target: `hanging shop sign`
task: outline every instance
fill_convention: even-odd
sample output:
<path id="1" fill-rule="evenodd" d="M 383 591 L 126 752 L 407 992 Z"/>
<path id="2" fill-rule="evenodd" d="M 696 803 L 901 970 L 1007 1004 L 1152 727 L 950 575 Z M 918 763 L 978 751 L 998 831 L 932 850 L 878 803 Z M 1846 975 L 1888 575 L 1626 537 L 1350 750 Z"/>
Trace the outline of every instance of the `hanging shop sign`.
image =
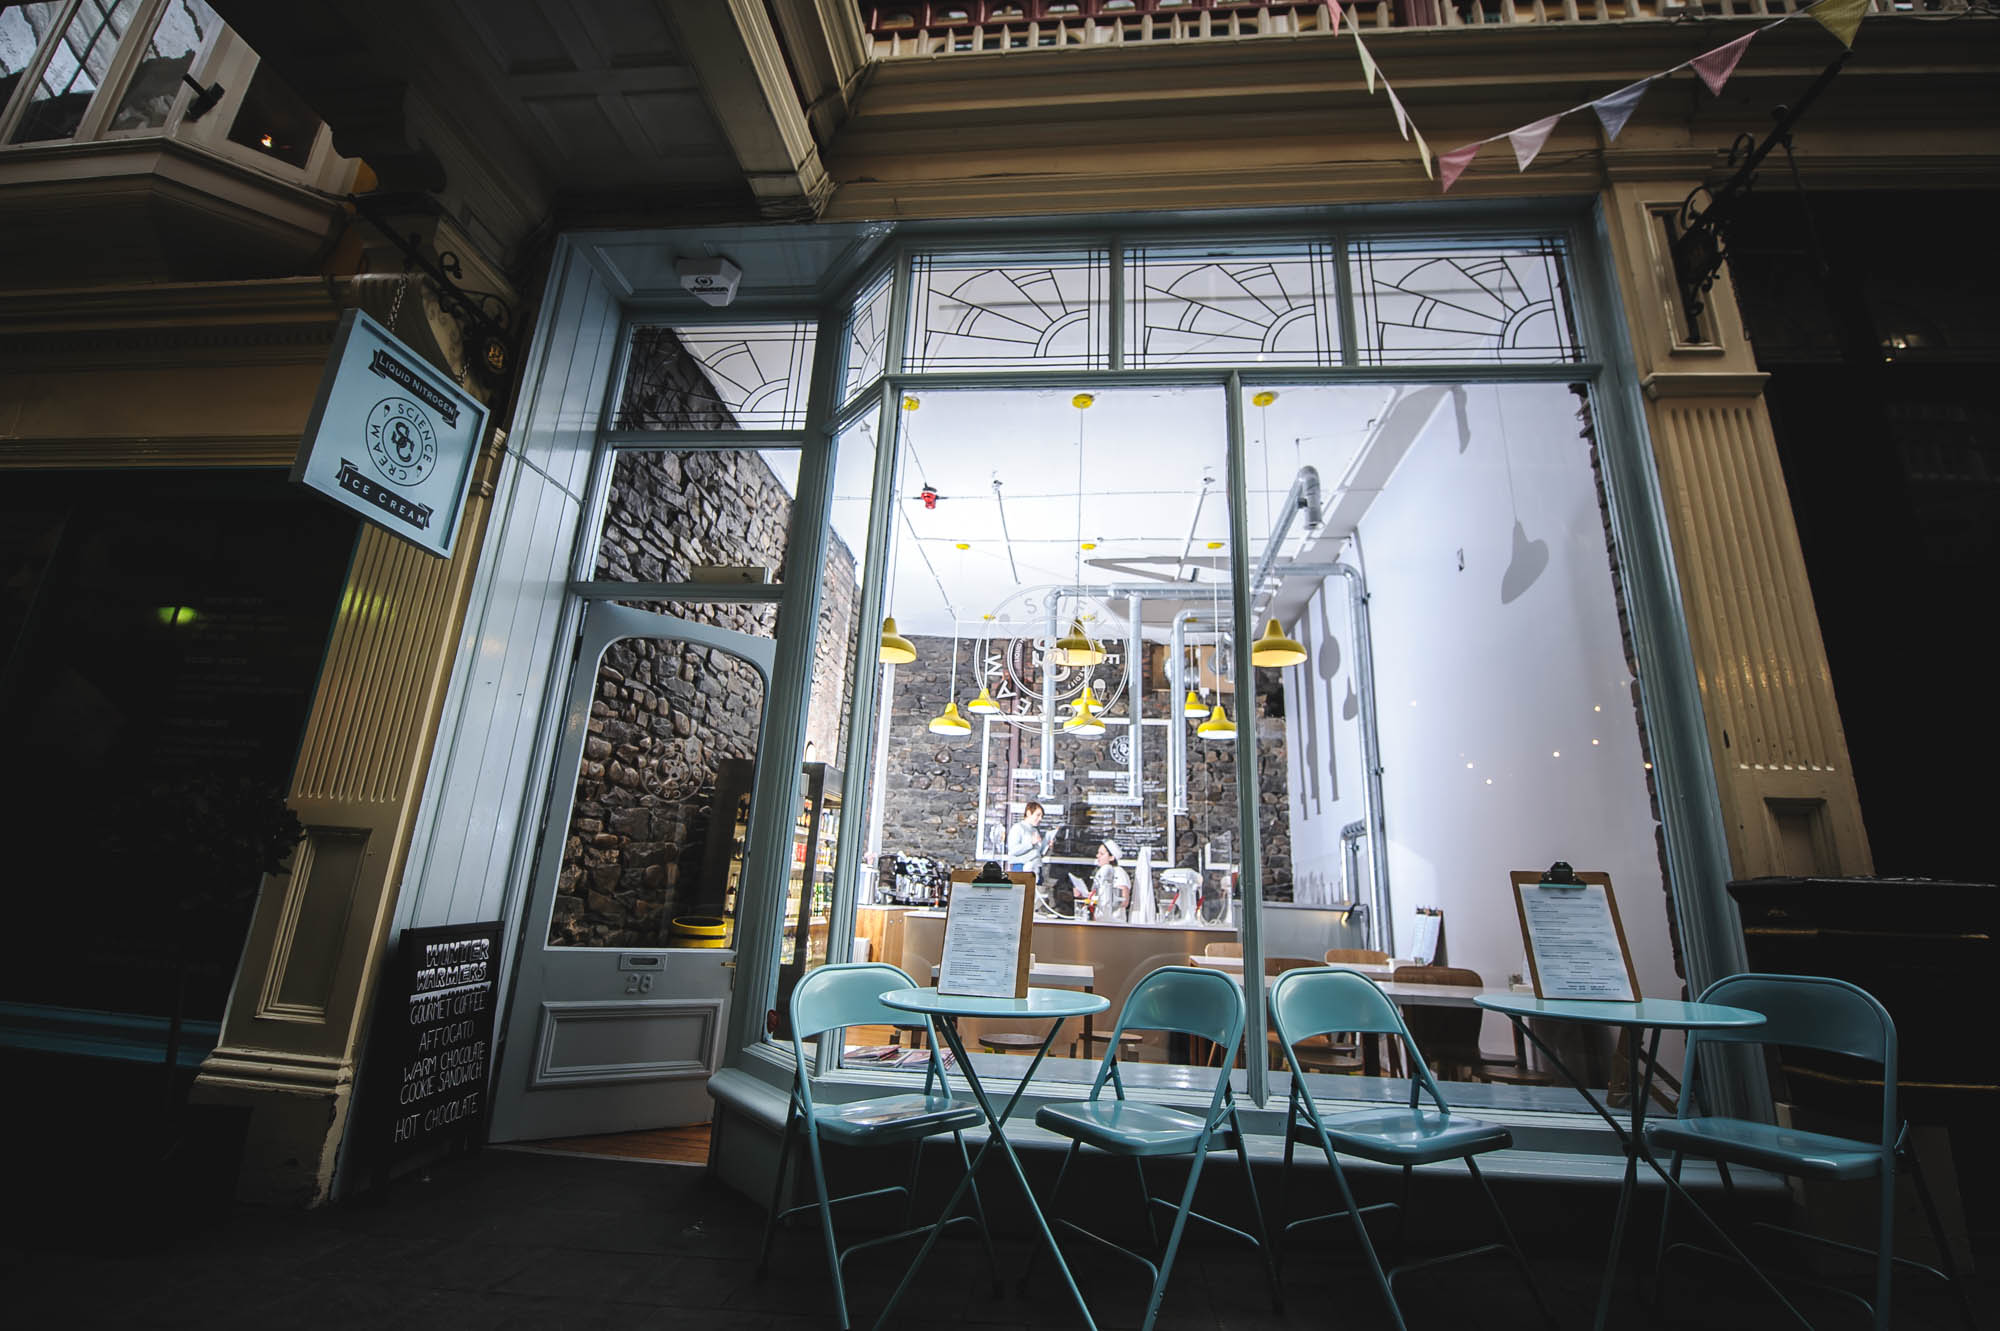
<path id="1" fill-rule="evenodd" d="M 487 410 L 479 401 L 360 310 L 348 310 L 344 316 L 290 476 L 360 514 L 364 518 L 442 558 L 451 554 L 473 467 L 486 432 Z"/>

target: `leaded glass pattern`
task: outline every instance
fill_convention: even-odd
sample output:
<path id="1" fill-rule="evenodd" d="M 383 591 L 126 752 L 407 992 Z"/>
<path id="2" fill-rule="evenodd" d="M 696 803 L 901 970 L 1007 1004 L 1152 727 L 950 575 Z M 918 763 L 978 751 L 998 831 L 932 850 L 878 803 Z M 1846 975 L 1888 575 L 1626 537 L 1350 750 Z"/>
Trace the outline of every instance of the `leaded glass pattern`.
<path id="1" fill-rule="evenodd" d="M 891 299 L 891 275 L 886 271 L 861 293 L 849 317 L 846 330 L 841 398 L 843 402 L 852 398 L 859 390 L 885 373 Z"/>
<path id="2" fill-rule="evenodd" d="M 1225 255 L 1195 251 L 1134 251 L 1128 263 L 1127 362 L 1134 367 L 1274 364 L 1316 366 L 1338 365 L 1340 355 L 1334 250 L 1328 245 L 1313 245 Z"/>
<path id="3" fill-rule="evenodd" d="M 804 425 L 816 325 L 810 321 L 674 327 L 642 324 L 634 329 L 615 427 L 621 430 L 796 429 Z"/>
<path id="4" fill-rule="evenodd" d="M 911 315 L 905 367 L 913 372 L 992 371 L 1015 369 L 1101 369 L 1109 366 L 1108 251 L 1101 250 L 1057 256 L 1024 257 L 1011 262 L 940 255 L 918 255 L 912 262 Z"/>
<path id="5" fill-rule="evenodd" d="M 1357 242 L 1351 252 L 1359 357 L 1362 364 L 1473 363 L 1527 363 L 1576 360 L 1580 355 L 1559 241 L 1548 240 L 1503 246 L 1408 248 Z"/>

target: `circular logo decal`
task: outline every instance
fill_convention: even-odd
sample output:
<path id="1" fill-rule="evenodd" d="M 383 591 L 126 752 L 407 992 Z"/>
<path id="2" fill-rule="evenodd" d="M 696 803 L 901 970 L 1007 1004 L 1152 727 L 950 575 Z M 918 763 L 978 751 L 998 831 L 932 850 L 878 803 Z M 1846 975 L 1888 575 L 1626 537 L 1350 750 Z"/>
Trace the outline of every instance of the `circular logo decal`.
<path id="1" fill-rule="evenodd" d="M 410 486 L 422 482 L 430 473 L 436 461 L 437 449 L 434 430 L 427 415 L 416 403 L 402 397 L 391 397 L 378 402 L 368 414 L 364 429 L 372 462 L 384 477 L 397 485 Z"/>

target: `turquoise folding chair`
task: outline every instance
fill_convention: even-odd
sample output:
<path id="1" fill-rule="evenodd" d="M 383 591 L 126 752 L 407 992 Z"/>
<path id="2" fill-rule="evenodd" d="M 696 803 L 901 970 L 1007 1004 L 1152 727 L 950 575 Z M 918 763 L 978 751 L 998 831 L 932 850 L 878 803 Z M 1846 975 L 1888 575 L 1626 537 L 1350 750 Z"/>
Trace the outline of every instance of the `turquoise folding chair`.
<path id="1" fill-rule="evenodd" d="M 831 1030 L 857 1025 L 907 1023 L 911 1014 L 885 1007 L 879 995 L 915 983 L 901 968 L 883 963 L 822 965 L 799 982 L 790 995 L 790 1018 L 796 1070 L 758 1268 L 760 1277 L 768 1267 L 775 1231 L 781 1221 L 804 1210 L 818 1210 L 841 1331 L 850 1327 L 843 1277 L 844 1262 L 858 1251 L 931 1231 L 931 1225 L 910 1226 L 924 1139 L 950 1132 L 967 1172 L 971 1163 L 961 1133 L 986 1122 L 975 1101 L 953 1097 L 939 1057 L 935 1030 L 924 1022 L 933 1053 L 920 1094 L 902 1094 L 827 1105 L 815 1104 L 804 1043 Z M 822 1142 L 847 1146 L 912 1145 L 908 1183 L 830 1198 L 822 1155 Z M 842 1248 L 836 1242 L 831 1209 L 834 1204 L 901 1193 L 906 1197 L 904 1228 Z M 815 1188 L 815 1200 L 780 1211 L 794 1138 L 803 1136 Z M 998 1269 L 975 1182 L 969 1190 L 974 1214 L 951 1217 L 945 1224 L 974 1222 L 981 1233 L 999 1293 Z"/>
<path id="2" fill-rule="evenodd" d="M 1654 1153 L 1674 1152 L 1669 1173 L 1677 1184 L 1685 1156 L 1714 1159 L 1721 1169 L 1726 1194 L 1734 1193 L 1727 1166 L 1737 1164 L 1795 1176 L 1835 1180 L 1877 1179 L 1880 1188 L 1877 1246 L 1873 1251 L 1779 1225 L 1758 1226 L 1875 1259 L 1875 1297 L 1872 1303 L 1849 1291 L 1814 1280 L 1796 1280 L 1855 1300 L 1871 1310 L 1878 1331 L 1888 1328 L 1893 1267 L 1899 1264 L 1929 1273 L 1953 1287 L 1968 1327 L 1978 1325 L 1968 1294 L 1956 1271 L 1934 1202 L 1897 1107 L 1897 1037 L 1893 1020 L 1877 999 L 1855 985 L 1838 979 L 1769 974 L 1747 974 L 1719 979 L 1704 992 L 1699 1001 L 1753 1010 L 1766 1016 L 1764 1025 L 1736 1030 L 1697 1030 L 1689 1032 L 1678 1117 L 1646 1124 L 1646 1144 Z M 1883 1097 L 1879 1140 L 1858 1140 L 1748 1120 L 1699 1114 L 1698 1057 L 1705 1046 L 1748 1044 L 1792 1047 L 1847 1055 L 1882 1067 Z M 1947 1271 L 1893 1256 L 1895 1180 L 1900 1168 L 1908 1168 Z M 1723 1255 L 1690 1243 L 1667 1244 L 1676 1188 L 1669 1188 L 1664 1206 L 1657 1260 L 1661 1273 L 1669 1253 L 1679 1247 L 1719 1257 Z M 1756 1272 L 1801 1323 L 1811 1326 L 1764 1272 Z M 1706 1212 L 1701 1213 L 1741 1262 L 1751 1263 Z"/>
<path id="3" fill-rule="evenodd" d="M 1353 971 L 1325 967 L 1286 971 L 1270 991 L 1271 1016 L 1292 1075 L 1279 1208 L 1282 1233 L 1330 1220 L 1348 1218 L 1397 1329 L 1406 1327 L 1392 1285 L 1402 1273 L 1489 1252 L 1508 1252 L 1519 1267 L 1544 1318 L 1553 1327 L 1556 1321 L 1498 1204 L 1473 1157 L 1512 1145 L 1508 1129 L 1453 1113 L 1395 1006 L 1369 978 Z M 1398 1249 L 1406 1232 L 1413 1168 L 1452 1159 L 1462 1159 L 1493 1212 L 1501 1241 L 1398 1265 L 1385 1272 L 1364 1219 L 1369 1212 L 1394 1209 L 1398 1218 Z M 1412 1075 L 1409 1105 L 1324 1116 L 1305 1086 L 1305 1072 L 1296 1049 L 1299 1042 L 1332 1032 L 1400 1036 Z M 1344 1209 L 1286 1223 L 1286 1201 L 1297 1144 L 1321 1147 Z M 1359 1207 L 1337 1156 L 1342 1153 L 1402 1168 L 1402 1200 Z M 1433 1108 L 1420 1104 L 1427 1093 Z"/>
<path id="4" fill-rule="evenodd" d="M 1243 995 L 1235 979 L 1216 970 L 1169 965 L 1150 972 L 1131 992 L 1108 1039 L 1106 1054 L 1086 1100 L 1046 1105 L 1037 1112 L 1036 1125 L 1072 1140 L 1045 1210 L 1053 1214 L 1073 1162 L 1084 1145 L 1107 1154 L 1131 1158 L 1137 1173 L 1147 1226 L 1156 1250 L 1160 1242 L 1154 1208 L 1174 1208 L 1174 1223 L 1158 1262 L 1064 1219 L 1052 1223 L 1133 1259 L 1153 1273 L 1153 1283 L 1140 1331 L 1152 1331 L 1187 1223 L 1190 1217 L 1256 1245 L 1265 1257 L 1275 1309 L 1283 1305 L 1230 1082 L 1230 1071 L 1245 1021 Z M 1214 1043 L 1223 1053 L 1215 1090 L 1204 1116 L 1155 1103 L 1127 1100 L 1118 1068 L 1120 1038 L 1128 1028 L 1191 1035 Z M 1234 1146 L 1249 1195 L 1254 1235 L 1192 1210 L 1192 1204 L 1209 1150 L 1218 1146 Z M 1146 1157 L 1192 1156 L 1190 1170 L 1178 1204 L 1153 1195 L 1144 1170 Z M 1101 1094 L 1109 1084 L 1116 1098 L 1106 1102 Z M 1025 1290 L 1036 1253 L 1021 1281 Z M 1071 1292 L 1082 1302 L 1072 1280 Z"/>

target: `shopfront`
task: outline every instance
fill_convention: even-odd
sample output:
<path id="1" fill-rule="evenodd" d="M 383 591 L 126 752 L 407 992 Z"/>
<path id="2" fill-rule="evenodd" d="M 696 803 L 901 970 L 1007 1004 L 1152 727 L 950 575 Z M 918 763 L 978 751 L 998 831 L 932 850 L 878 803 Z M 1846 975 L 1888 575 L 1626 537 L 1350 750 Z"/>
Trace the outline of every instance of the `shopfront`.
<path id="1" fill-rule="evenodd" d="M 924 978 L 938 959 L 940 881 L 990 859 L 1035 861 L 1035 962 L 1117 1001 L 1152 966 L 1203 961 L 1256 974 L 1349 948 L 1451 964 L 1500 989 L 1523 967 L 1507 874 L 1563 859 L 1613 876 L 1645 992 L 1676 996 L 1731 946 L 1718 899 L 1728 866 L 1658 489 L 1599 217 L 1583 207 L 1509 216 L 1298 214 L 980 234 L 910 225 L 571 236 L 561 244 L 517 424 L 482 573 L 397 916 L 403 926 L 500 913 L 513 935 L 492 1135 L 512 1141 L 716 1119 L 723 1176 L 753 1187 L 790 1073 L 782 997 L 811 966 L 868 954 Z M 1549 1087 L 1491 1082 L 1466 1087 L 1565 1150 L 1591 1135 Z M 711 312 L 672 292 L 675 255 L 727 252 L 747 273 L 737 305 Z M 865 1031 L 821 1056 L 835 1093 L 897 1076 L 898 1033 Z M 1175 1097 L 1204 1053 L 1154 1040 L 1132 1052 L 1152 1093 Z M 1038 1077 L 1053 1088 L 1087 1075 L 1094 1053 L 1074 1031 Z M 1253 1047 L 1238 1075 L 1259 1104 L 1284 1083 Z M 487 814 L 511 781 L 528 792 L 518 820 Z M 1472 1044 L 1503 1063 L 1507 1030 L 1495 1020 Z M 1390 1094 L 1366 1075 L 1339 1077 L 1334 1096 Z"/>

